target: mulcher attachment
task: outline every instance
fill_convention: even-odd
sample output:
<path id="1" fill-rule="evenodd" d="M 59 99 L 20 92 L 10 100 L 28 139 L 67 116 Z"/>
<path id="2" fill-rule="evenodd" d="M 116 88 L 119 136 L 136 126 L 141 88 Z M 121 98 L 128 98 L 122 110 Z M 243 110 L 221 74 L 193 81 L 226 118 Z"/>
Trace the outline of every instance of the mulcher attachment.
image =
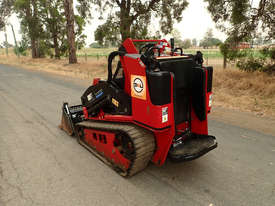
<path id="1" fill-rule="evenodd" d="M 65 102 L 64 104 L 63 102 L 62 112 L 62 116 L 61 123 L 59 126 L 59 128 L 65 131 L 68 135 L 73 136 L 75 133 L 75 124 L 79 122 L 83 121 L 83 112 L 82 105 L 70 106 L 70 108 L 67 102 Z"/>

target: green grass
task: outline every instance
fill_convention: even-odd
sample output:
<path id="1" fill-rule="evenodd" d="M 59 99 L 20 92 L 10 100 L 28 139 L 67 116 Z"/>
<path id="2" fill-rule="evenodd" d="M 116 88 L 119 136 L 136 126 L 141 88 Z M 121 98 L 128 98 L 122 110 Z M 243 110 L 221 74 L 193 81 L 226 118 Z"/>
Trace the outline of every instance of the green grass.
<path id="1" fill-rule="evenodd" d="M 77 56 L 81 56 L 80 57 L 87 55 L 87 57 L 97 57 L 108 56 L 112 51 L 116 51 L 118 49 L 116 48 L 84 48 L 82 49 L 77 51 Z M 201 50 L 204 55 L 204 57 L 213 58 L 222 58 L 222 55 L 218 49 L 196 49 L 198 50 L 192 49 L 193 50 L 188 49 L 190 50 L 184 50 L 184 53 L 192 54 L 196 54 L 196 51 Z"/>
<path id="2" fill-rule="evenodd" d="M 87 57 L 98 57 L 107 56 L 113 51 L 117 50 L 117 48 L 83 48 L 77 52 L 77 56 L 85 56 L 86 53 Z M 196 51 L 200 50 L 204 55 L 204 57 L 211 58 L 222 58 L 222 54 L 220 53 L 219 49 L 186 49 L 188 50 L 184 50 L 183 49 L 184 53 L 192 54 L 196 54 Z"/>
<path id="3" fill-rule="evenodd" d="M 221 53 L 218 49 L 195 49 L 197 50 L 193 49 L 191 50 L 189 49 L 185 50 L 184 51 L 183 49 L 184 53 L 192 54 L 196 54 L 197 51 L 201 51 L 203 54 L 204 58 L 221 58 L 223 57 Z"/>
<path id="4" fill-rule="evenodd" d="M 116 51 L 118 49 L 116 48 L 84 48 L 82 49 L 77 51 L 77 56 L 80 57 L 85 57 L 85 55 L 88 57 L 93 57 L 98 58 L 103 57 L 107 57 L 112 51 Z M 221 58 L 223 57 L 221 53 L 218 48 L 212 49 L 206 49 L 199 48 L 195 49 L 183 49 L 184 53 L 191 54 L 196 54 L 196 53 L 199 49 L 203 54 L 205 59 L 206 58 Z M 252 52 L 254 57 L 261 57 L 262 55 L 259 51 L 258 49 L 253 49 Z M 4 48 L 0 48 L 0 54 L 4 55 L 5 54 L 5 50 Z M 13 49 L 11 47 L 9 50 L 9 54 L 11 54 L 13 53 Z"/>
<path id="5" fill-rule="evenodd" d="M 97 57 L 108 56 L 112 51 L 116 51 L 118 49 L 116 48 L 84 48 L 82 49 L 77 51 L 77 56 L 83 56 L 87 55 L 87 57 Z"/>

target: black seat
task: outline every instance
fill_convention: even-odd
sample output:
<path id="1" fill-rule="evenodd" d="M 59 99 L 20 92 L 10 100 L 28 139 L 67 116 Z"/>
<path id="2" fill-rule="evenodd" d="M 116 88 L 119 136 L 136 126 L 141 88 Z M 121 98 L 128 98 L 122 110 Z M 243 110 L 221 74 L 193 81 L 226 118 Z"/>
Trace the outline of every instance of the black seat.
<path id="1" fill-rule="evenodd" d="M 177 124 L 182 122 L 187 121 L 190 119 L 190 99 L 192 87 L 193 68 L 195 67 L 195 62 L 190 58 L 184 58 L 180 59 L 176 59 L 160 60 L 159 62 L 161 71 L 168 71 L 173 73 L 174 75 L 175 80 L 174 85 L 174 93 L 175 123 Z"/>
<path id="2" fill-rule="evenodd" d="M 192 58 L 186 58 L 174 59 L 170 58 L 172 59 L 167 59 L 159 60 L 160 70 L 163 71 L 168 71 L 173 73 L 175 78 L 174 91 L 174 96 L 175 120 L 176 124 L 186 121 L 190 121 L 191 98 L 192 100 L 192 105 L 194 109 L 195 113 L 199 120 L 203 121 L 206 117 L 205 89 L 205 71 L 200 65 L 196 64 Z"/>

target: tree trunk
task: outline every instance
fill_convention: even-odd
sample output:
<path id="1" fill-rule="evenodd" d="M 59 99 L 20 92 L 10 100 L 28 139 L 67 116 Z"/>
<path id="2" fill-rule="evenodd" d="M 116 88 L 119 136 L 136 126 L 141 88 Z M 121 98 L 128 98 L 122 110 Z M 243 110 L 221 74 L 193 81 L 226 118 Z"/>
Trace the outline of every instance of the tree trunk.
<path id="1" fill-rule="evenodd" d="M 122 24 L 121 27 L 121 33 L 122 41 L 123 41 L 130 37 L 130 24 L 126 24 L 120 23 Z"/>
<path id="2" fill-rule="evenodd" d="M 31 38 L 31 44 L 32 54 L 32 58 L 38 58 L 39 55 L 38 54 L 37 46 L 36 41 L 34 38 Z"/>
<path id="3" fill-rule="evenodd" d="M 30 9 L 31 5 L 29 3 L 26 8 L 26 14 L 27 24 L 29 32 L 29 34 L 31 41 L 32 57 L 33 58 L 37 58 L 39 57 L 38 53 L 37 44 L 37 39 L 35 35 L 35 26 L 37 25 L 33 25 L 33 17 L 31 11 L 31 7 Z M 32 1 L 33 4 L 35 4 L 35 1 Z"/>
<path id="4" fill-rule="evenodd" d="M 64 6 L 65 14 L 67 21 L 67 35 L 69 46 L 69 63 L 72 64 L 77 63 L 76 50 L 75 41 L 74 24 L 75 21 L 74 16 L 73 4 L 73 0 L 64 0 Z"/>
<path id="5" fill-rule="evenodd" d="M 56 15 L 51 8 L 54 6 L 50 4 L 46 6 L 49 8 L 50 17 L 49 17 L 52 21 L 49 22 L 50 27 L 49 28 L 52 35 L 53 42 L 53 46 L 55 51 L 55 59 L 60 59 L 60 50 L 58 40 L 58 25 Z"/>
<path id="6" fill-rule="evenodd" d="M 223 69 L 226 69 L 227 65 L 227 55 L 225 53 L 223 60 Z"/>
<path id="7" fill-rule="evenodd" d="M 30 23 L 29 28 L 31 31 L 32 39 L 34 39 L 34 46 L 33 50 L 35 50 L 34 53 L 35 53 L 35 57 L 32 58 L 39 58 L 41 57 L 41 53 L 39 43 L 39 34 L 40 36 L 39 29 L 39 24 L 38 13 L 37 0 L 32 0 L 31 2 L 33 10 L 32 11 L 32 19 Z"/>
<path id="8" fill-rule="evenodd" d="M 6 26 L 4 27 L 5 31 L 4 29 L 5 35 L 5 48 L 7 49 L 5 49 L 7 57 L 8 55 L 8 44 L 7 35 Z"/>
<path id="9" fill-rule="evenodd" d="M 15 33 L 14 30 L 14 28 L 12 24 L 9 25 L 11 26 L 14 39 L 15 45 L 16 54 L 19 58 L 20 57 L 19 50 L 18 51 L 18 46 Z"/>
<path id="10" fill-rule="evenodd" d="M 53 38 L 55 53 L 55 59 L 60 59 L 60 54 L 58 42 L 57 35 L 56 33 L 53 34 Z"/>

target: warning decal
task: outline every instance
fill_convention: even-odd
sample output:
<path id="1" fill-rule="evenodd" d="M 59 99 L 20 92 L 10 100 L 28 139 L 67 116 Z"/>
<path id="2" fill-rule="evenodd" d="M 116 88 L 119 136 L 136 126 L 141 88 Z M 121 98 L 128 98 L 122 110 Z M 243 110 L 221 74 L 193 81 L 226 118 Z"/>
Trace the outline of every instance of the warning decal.
<path id="1" fill-rule="evenodd" d="M 141 99 L 146 100 L 146 80 L 145 76 L 131 75 L 131 96 L 137 98 Z"/>
<path id="2" fill-rule="evenodd" d="M 162 107 L 162 123 L 164 123 L 168 121 L 168 107 L 164 107 L 163 109 Z"/>

